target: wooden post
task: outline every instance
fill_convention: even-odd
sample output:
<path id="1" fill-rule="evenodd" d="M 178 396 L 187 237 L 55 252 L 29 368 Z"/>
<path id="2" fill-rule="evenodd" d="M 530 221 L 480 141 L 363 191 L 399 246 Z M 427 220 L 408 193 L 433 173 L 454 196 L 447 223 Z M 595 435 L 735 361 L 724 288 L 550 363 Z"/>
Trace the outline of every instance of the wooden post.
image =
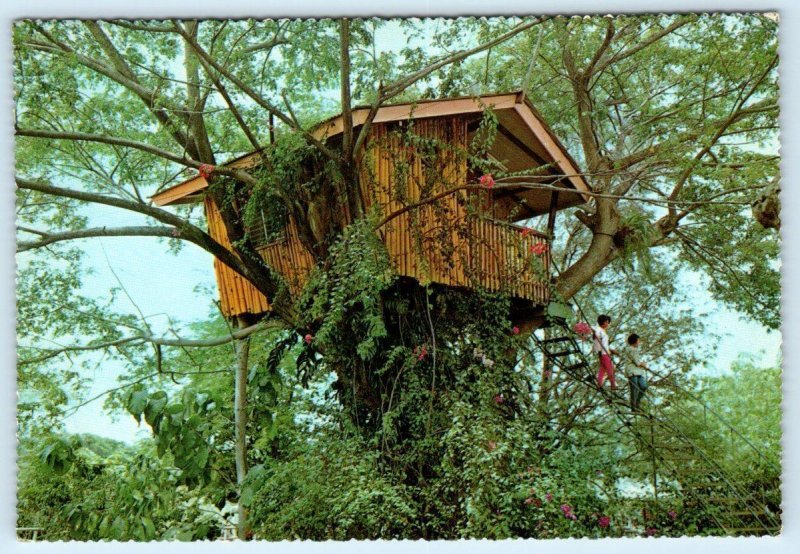
<path id="1" fill-rule="evenodd" d="M 269 118 L 269 140 L 271 145 L 274 144 L 275 140 L 274 123 L 274 114 L 270 111 Z"/>
<path id="2" fill-rule="evenodd" d="M 654 428 L 652 418 L 650 421 L 650 436 L 652 455 L 652 481 L 654 497 L 655 500 L 658 500 L 658 492 L 657 485 L 658 487 L 657 476 L 657 468 L 656 449 L 654 441 Z"/>
<path id="3" fill-rule="evenodd" d="M 548 214 L 547 227 L 547 233 L 550 239 L 553 240 L 557 208 L 559 193 L 558 191 L 551 192 L 550 205 Z"/>
<path id="4" fill-rule="evenodd" d="M 237 535 L 240 540 L 247 540 L 247 511 L 241 500 L 242 487 L 248 471 L 247 464 L 247 447 L 246 438 L 247 416 L 247 388 L 248 366 L 250 339 L 248 337 L 236 342 L 237 363 L 234 381 L 235 460 L 237 484 L 239 496 L 237 511 L 238 518 L 237 525 Z M 250 321 L 244 316 L 238 316 L 235 321 L 240 329 L 248 326 Z"/>

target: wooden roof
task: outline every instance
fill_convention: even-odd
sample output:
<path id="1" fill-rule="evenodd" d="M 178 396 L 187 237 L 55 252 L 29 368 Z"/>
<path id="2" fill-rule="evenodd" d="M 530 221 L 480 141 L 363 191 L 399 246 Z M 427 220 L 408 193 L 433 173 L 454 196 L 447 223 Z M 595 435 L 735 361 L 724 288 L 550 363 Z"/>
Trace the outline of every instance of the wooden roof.
<path id="1" fill-rule="evenodd" d="M 410 102 L 380 107 L 374 119 L 375 124 L 412 119 L 461 115 L 475 118 L 470 132 L 475 130 L 481 114 L 487 106 L 491 106 L 498 118 L 498 132 L 490 154 L 512 172 L 537 168 L 543 165 L 550 165 L 546 170 L 540 170 L 540 182 L 556 183 L 570 193 L 560 195 L 559 209 L 588 201 L 588 195 L 580 194 L 591 190 L 578 165 L 529 101 L 519 91 L 511 93 Z M 153 202 L 159 206 L 190 202 L 200 199 L 200 192 L 209 185 L 199 174 L 153 196 Z M 546 195 L 531 189 L 510 189 L 506 187 L 497 194 L 502 195 L 510 205 L 522 202 L 528 206 L 531 215 L 542 211 L 538 205 Z M 317 125 L 311 132 L 318 139 L 323 140 L 342 134 L 343 118 L 337 115 Z M 226 167 L 245 168 L 257 165 L 260 159 L 260 152 L 253 152 L 224 163 Z M 370 107 L 357 107 L 352 111 L 354 128 L 364 124 Z"/>

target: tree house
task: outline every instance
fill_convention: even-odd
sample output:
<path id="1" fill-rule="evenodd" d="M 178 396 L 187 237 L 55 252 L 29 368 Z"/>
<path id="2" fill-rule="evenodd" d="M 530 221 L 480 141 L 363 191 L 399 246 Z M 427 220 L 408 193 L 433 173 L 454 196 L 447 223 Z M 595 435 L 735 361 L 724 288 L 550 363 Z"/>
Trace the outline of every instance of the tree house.
<path id="1" fill-rule="evenodd" d="M 520 92 L 387 105 L 378 110 L 358 156 L 361 199 L 367 210 L 376 210 L 387 221 L 378 229 L 397 275 L 422 282 L 454 287 L 503 291 L 524 304 L 540 308 L 549 302 L 550 242 L 557 211 L 586 202 L 590 188 L 573 159 L 535 109 Z M 276 237 L 265 220 L 246 229 L 261 256 L 286 279 L 291 291 L 299 292 L 315 262 L 300 240 L 296 223 L 289 217 Z M 216 259 L 214 265 L 223 313 L 229 317 L 245 314 L 261 314 L 270 310 L 269 300 L 237 273 Z M 209 183 L 200 174 L 152 197 L 156 206 L 203 201 L 211 237 L 231 248 L 219 210 L 209 195 L 203 194 Z M 486 132 L 486 115 L 493 117 L 491 141 L 484 141 L 483 159 L 512 176 L 493 184 L 477 167 L 469 153 L 477 134 Z M 343 120 L 338 115 L 314 127 L 314 137 L 332 144 L 342 136 Z M 227 168 L 251 168 L 260 164 L 262 152 L 254 152 L 226 163 Z M 351 115 L 357 132 L 366 120 L 370 108 L 356 108 Z M 547 227 L 540 232 L 522 226 L 518 222 L 547 217 Z"/>

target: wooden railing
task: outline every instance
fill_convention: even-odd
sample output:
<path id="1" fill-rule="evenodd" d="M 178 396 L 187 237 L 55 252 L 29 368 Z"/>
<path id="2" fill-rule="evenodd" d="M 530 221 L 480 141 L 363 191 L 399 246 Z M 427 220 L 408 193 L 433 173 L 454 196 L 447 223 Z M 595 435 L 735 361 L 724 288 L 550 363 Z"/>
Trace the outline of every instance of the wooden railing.
<path id="1" fill-rule="evenodd" d="M 471 264 L 469 270 L 472 281 L 490 290 L 502 291 L 512 296 L 528 299 L 540 304 L 545 304 L 549 301 L 550 249 L 549 239 L 546 235 L 506 222 L 475 217 L 468 217 L 470 258 Z"/>
<path id="2" fill-rule="evenodd" d="M 423 283 L 429 282 L 465 288 L 482 288 L 497 291 L 545 305 L 549 300 L 548 284 L 550 265 L 549 239 L 543 234 L 505 222 L 472 216 L 463 215 L 436 225 L 436 217 L 429 218 L 416 232 L 410 229 L 412 222 L 407 218 L 400 218 L 383 234 L 395 271 L 400 275 L 414 278 Z M 542 244 L 541 250 L 530 251 L 535 244 Z"/>

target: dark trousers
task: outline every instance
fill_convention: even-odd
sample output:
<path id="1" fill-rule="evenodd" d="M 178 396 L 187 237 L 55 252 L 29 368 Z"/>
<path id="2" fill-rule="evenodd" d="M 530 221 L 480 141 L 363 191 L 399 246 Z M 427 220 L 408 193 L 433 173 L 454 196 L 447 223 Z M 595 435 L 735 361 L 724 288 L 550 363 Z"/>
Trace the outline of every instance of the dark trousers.
<path id="1" fill-rule="evenodd" d="M 638 410 L 641 399 L 648 387 L 645 377 L 641 375 L 634 375 L 629 377 L 630 393 L 630 398 L 631 408 L 634 410 Z"/>

